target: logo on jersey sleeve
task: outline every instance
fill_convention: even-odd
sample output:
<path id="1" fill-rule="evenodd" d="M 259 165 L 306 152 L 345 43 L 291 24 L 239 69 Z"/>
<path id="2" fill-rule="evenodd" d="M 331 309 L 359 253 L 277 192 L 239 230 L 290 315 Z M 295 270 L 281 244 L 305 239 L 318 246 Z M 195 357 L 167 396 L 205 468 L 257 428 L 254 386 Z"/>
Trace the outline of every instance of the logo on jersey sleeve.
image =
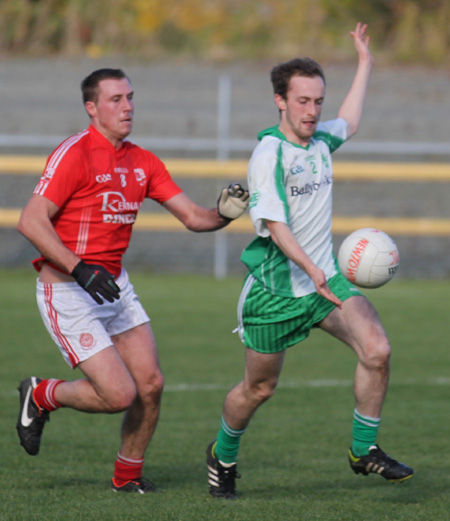
<path id="1" fill-rule="evenodd" d="M 55 168 L 51 167 L 52 166 L 47 166 L 33 193 L 36 194 L 44 195 L 45 192 L 47 188 L 55 173 Z"/>
<path id="2" fill-rule="evenodd" d="M 122 224 L 133 224 L 136 219 L 137 213 L 142 203 L 136 201 L 132 202 L 126 200 L 125 196 L 119 192 L 104 192 L 96 196 L 102 198 L 102 202 L 100 211 L 103 213 L 103 223 Z"/>
<path id="3" fill-rule="evenodd" d="M 52 166 L 47 166 L 42 177 L 47 180 L 51 180 L 53 177 L 55 172 L 55 168 L 51 167 Z"/>
<path id="4" fill-rule="evenodd" d="M 249 202 L 249 209 L 256 207 L 261 196 L 260 192 L 256 190 L 255 190 L 252 195 Z"/>

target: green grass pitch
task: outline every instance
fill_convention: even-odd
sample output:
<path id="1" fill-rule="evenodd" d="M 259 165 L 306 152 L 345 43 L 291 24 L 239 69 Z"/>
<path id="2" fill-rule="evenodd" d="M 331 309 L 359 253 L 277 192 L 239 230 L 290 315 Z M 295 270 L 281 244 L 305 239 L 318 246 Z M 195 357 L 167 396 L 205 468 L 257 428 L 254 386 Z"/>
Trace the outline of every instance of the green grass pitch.
<path id="1" fill-rule="evenodd" d="M 377 308 L 393 345 L 391 382 L 382 417 L 379 444 L 391 455 L 414 467 L 417 475 L 401 485 L 392 485 L 378 476 L 361 477 L 352 473 L 345 458 L 350 439 L 353 405 L 352 382 L 355 358 L 350 350 L 322 332 L 316 330 L 306 342 L 289 350 L 278 390 L 273 398 L 258 411 L 243 438 L 238 468 L 243 477 L 238 482 L 239 499 L 231 503 L 208 497 L 204 450 L 218 430 L 224 395 L 242 376 L 244 350 L 237 335 L 232 335 L 241 280 L 234 277 L 221 281 L 199 276 L 158 276 L 142 273 L 131 273 L 132 282 L 152 320 L 166 382 L 160 422 L 146 459 L 145 476 L 155 482 L 159 492 L 145 496 L 113 494 L 108 488 L 119 441 L 120 415 L 88 415 L 69 410 L 56 411 L 45 428 L 40 455 L 30 458 L 19 445 L 15 429 L 18 407 L 17 383 L 29 375 L 75 379 L 81 374 L 68 369 L 41 323 L 34 297 L 34 272 L 1 270 L 0 349 L 1 444 L 0 520 L 84 521 L 139 520 L 168 521 L 237 520 L 354 521 L 449 520 L 450 435 L 449 281 L 394 281 L 380 289 L 366 292 Z"/>

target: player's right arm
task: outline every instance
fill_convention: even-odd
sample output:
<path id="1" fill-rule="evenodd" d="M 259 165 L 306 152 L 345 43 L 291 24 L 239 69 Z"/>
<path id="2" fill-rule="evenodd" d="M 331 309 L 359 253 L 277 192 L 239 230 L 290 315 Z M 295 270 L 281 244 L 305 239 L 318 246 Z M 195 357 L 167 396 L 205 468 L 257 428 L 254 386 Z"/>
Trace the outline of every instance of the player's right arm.
<path id="1" fill-rule="evenodd" d="M 81 259 L 65 246 L 57 234 L 51 220 L 60 209 L 57 205 L 44 196 L 33 194 L 28 203 L 22 211 L 17 228 L 20 233 L 26 237 L 41 254 L 48 260 L 70 274 Z"/>
<path id="2" fill-rule="evenodd" d="M 333 303 L 340 307 L 342 304 L 341 300 L 330 290 L 324 272 L 314 264 L 298 243 L 287 224 L 281 222 L 266 220 L 266 224 L 274 243 L 280 248 L 284 255 L 302 269 L 312 280 L 315 286 L 317 293 Z"/>
<path id="3" fill-rule="evenodd" d="M 64 245 L 55 230 L 51 219 L 60 210 L 57 205 L 45 197 L 34 193 L 21 214 L 18 225 L 18 231 L 25 236 L 46 259 L 73 276 L 77 283 L 99 304 L 103 304 L 103 299 L 112 302 L 120 297 L 120 289 L 115 282 L 113 275 L 102 266 L 98 265 L 86 264 L 68 248 Z"/>

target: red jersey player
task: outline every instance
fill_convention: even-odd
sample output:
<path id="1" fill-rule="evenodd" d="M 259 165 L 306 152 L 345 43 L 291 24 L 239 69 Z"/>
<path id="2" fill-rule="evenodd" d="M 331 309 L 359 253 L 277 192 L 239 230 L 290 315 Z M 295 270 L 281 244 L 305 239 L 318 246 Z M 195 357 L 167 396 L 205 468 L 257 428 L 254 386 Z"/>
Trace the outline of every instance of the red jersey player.
<path id="1" fill-rule="evenodd" d="M 138 210 L 146 197 L 156 200 L 192 231 L 213 231 L 225 226 L 244 212 L 248 204 L 248 192 L 236 184 L 222 190 L 216 208 L 202 208 L 189 199 L 171 178 L 164 165 L 156 156 L 126 140 L 132 129 L 134 107 L 132 87 L 126 75 L 120 69 L 100 69 L 89 75 L 81 84 L 84 106 L 90 118 L 89 128 L 65 140 L 49 157 L 44 173 L 20 218 L 18 229 L 42 254 L 33 264 L 40 274 L 37 283 L 37 300 L 44 323 L 68 364 L 81 370 L 87 378 L 71 381 L 30 377 L 20 383 L 20 408 L 17 429 L 21 444 L 30 455 L 39 453 L 42 431 L 50 413 L 61 406 L 87 412 L 125 412 L 112 484 L 112 491 L 146 493 L 156 489 L 151 482 L 142 477 L 145 452 L 155 430 L 159 414 L 163 382 L 155 340 L 146 314 L 135 293 L 122 264 L 122 257 L 127 248 Z"/>

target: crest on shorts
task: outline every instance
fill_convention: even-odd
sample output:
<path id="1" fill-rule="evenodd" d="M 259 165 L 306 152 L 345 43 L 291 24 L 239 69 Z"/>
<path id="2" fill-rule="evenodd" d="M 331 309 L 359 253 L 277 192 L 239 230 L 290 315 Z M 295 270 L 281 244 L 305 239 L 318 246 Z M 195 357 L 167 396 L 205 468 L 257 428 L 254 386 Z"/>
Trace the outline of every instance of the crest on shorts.
<path id="1" fill-rule="evenodd" d="M 92 348 L 94 347 L 96 343 L 95 339 L 92 334 L 88 333 L 81 333 L 79 341 L 82 348 L 87 350 Z"/>

